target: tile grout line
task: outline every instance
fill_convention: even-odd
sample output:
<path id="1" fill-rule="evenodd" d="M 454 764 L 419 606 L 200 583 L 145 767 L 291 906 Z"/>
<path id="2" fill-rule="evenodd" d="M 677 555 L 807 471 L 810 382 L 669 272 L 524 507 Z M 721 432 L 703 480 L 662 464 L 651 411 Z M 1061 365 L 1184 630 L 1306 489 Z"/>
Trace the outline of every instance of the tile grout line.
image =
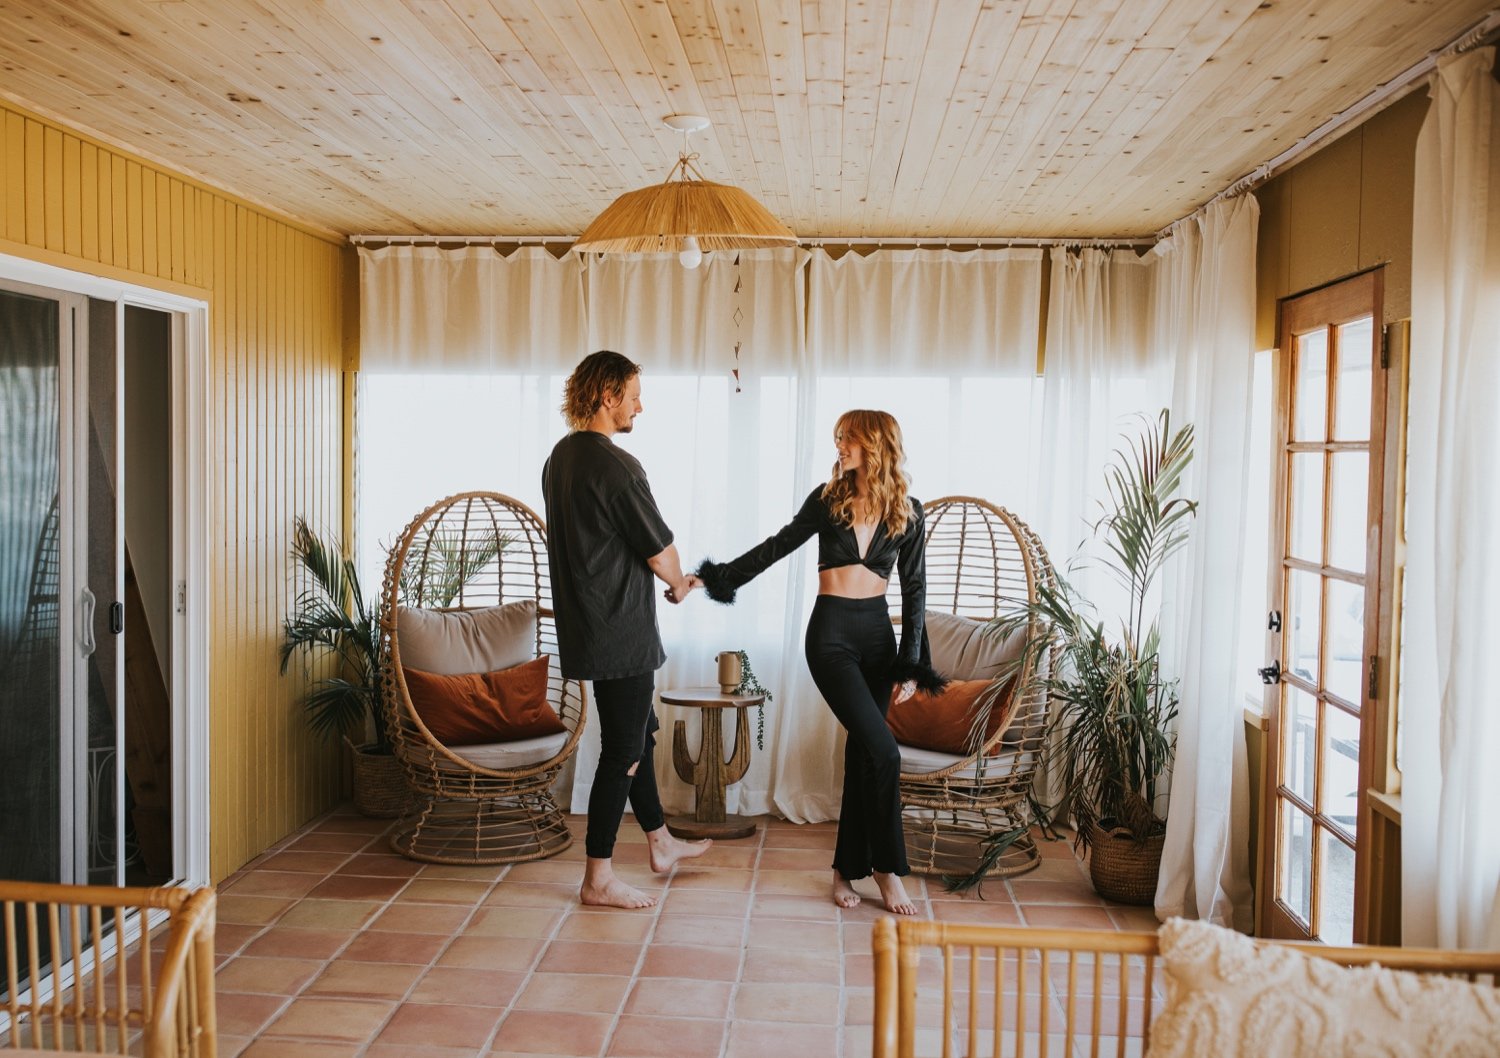
<path id="1" fill-rule="evenodd" d="M 730 984 L 729 995 L 721 1026 L 720 1058 L 727 1058 L 732 1044 L 732 1028 L 735 1022 L 735 1010 L 748 958 L 761 865 L 770 831 L 770 824 L 766 822 L 757 825 L 757 845 L 751 867 L 751 877 L 741 930 L 738 962 L 735 979 Z"/>

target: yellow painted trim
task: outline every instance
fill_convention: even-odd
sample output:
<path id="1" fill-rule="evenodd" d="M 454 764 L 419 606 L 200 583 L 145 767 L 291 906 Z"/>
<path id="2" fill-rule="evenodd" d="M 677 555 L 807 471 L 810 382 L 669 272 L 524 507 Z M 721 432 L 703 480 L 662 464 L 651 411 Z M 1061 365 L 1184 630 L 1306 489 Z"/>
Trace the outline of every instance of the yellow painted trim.
<path id="1" fill-rule="evenodd" d="M 0 253 L 103 278 L 112 279 L 196 299 L 209 300 L 211 288 L 196 286 L 101 262 L 92 261 L 62 252 L 50 250 L 0 238 Z"/>

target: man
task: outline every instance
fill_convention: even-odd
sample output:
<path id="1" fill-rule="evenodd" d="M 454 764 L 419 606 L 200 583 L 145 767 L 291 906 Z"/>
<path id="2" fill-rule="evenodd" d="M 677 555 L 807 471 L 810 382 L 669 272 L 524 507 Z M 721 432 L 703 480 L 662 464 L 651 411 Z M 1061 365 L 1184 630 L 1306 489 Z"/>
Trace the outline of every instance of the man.
<path id="1" fill-rule="evenodd" d="M 653 707 L 655 671 L 666 661 L 656 622 L 653 575 L 666 583 L 666 599 L 679 604 L 697 585 L 697 578 L 683 574 L 671 531 L 663 521 L 640 463 L 611 440 L 616 433 L 628 433 L 641 410 L 639 366 L 617 352 L 602 351 L 586 356 L 566 382 L 562 409 L 572 431 L 556 444 L 542 471 L 552 589 L 562 676 L 592 681 L 601 738 L 601 753 L 589 800 L 585 873 L 579 896 L 585 905 L 637 908 L 653 907 L 655 900 L 619 880 L 612 868 L 613 849 L 627 799 L 646 835 L 651 869 L 664 874 L 680 859 L 702 855 L 711 842 L 682 842 L 667 832 L 653 766 L 654 733 L 660 728 Z"/>

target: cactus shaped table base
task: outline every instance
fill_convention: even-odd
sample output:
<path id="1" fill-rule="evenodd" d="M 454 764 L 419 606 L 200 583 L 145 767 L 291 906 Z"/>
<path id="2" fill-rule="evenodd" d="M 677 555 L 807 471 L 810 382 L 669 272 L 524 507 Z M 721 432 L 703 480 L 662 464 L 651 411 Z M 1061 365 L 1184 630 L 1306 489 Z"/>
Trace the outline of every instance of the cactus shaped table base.
<path id="1" fill-rule="evenodd" d="M 673 737 L 673 761 L 678 777 L 696 788 L 695 814 L 669 817 L 667 823 L 669 831 L 678 837 L 732 839 L 752 836 L 757 830 L 753 818 L 725 813 L 725 792 L 727 785 L 742 778 L 750 760 L 750 732 L 748 708 L 762 704 L 765 696 L 758 694 L 724 694 L 716 686 L 665 690 L 660 695 L 662 703 L 702 709 L 702 732 L 696 761 L 689 756 L 684 720 L 675 721 Z M 726 760 L 724 753 L 722 712 L 728 708 L 736 709 L 736 725 L 733 751 Z"/>

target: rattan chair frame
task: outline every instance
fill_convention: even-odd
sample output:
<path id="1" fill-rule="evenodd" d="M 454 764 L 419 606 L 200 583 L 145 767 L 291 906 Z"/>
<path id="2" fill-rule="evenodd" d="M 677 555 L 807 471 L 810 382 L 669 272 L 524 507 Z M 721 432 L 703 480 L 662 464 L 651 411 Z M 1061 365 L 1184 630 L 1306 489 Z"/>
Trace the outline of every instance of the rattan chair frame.
<path id="1" fill-rule="evenodd" d="M 899 780 L 909 863 L 914 871 L 928 875 L 970 875 L 980 866 L 983 838 L 1020 829 L 1024 831 L 986 871 L 988 877 L 1007 877 L 1030 871 L 1041 859 L 1032 832 L 1031 788 L 1043 756 L 1050 699 L 1036 677 L 1036 666 L 1051 664 L 1051 654 L 1030 661 L 1016 676 L 1017 697 L 1005 722 L 970 754 L 944 768 L 928 772 L 903 772 Z M 994 619 L 1013 606 L 1036 601 L 1039 584 L 1056 586 L 1055 572 L 1041 539 L 1026 523 L 1007 510 L 977 497 L 954 495 L 930 501 L 924 505 L 926 528 L 926 608 L 980 620 Z M 899 585 L 894 579 L 890 590 L 893 607 L 899 610 Z"/>
<path id="2" fill-rule="evenodd" d="M 570 846 L 573 837 L 552 788 L 578 746 L 586 720 L 586 694 L 583 682 L 563 679 L 554 661 L 549 671 L 548 700 L 570 733 L 563 746 L 549 759 L 513 769 L 497 770 L 480 766 L 434 738 L 413 707 L 402 667 L 397 611 L 400 605 L 452 611 L 467 610 L 530 599 L 537 603 L 536 655 L 557 654 L 544 523 L 526 504 L 500 493 L 476 491 L 451 495 L 429 506 L 408 524 L 391 550 L 386 564 L 380 610 L 380 686 L 387 729 L 416 801 L 391 831 L 391 848 L 412 859 L 443 864 L 493 864 L 529 861 L 553 856 Z M 486 559 L 482 546 L 494 534 L 507 535 L 511 542 L 495 557 Z M 455 585 L 441 573 L 454 567 L 456 553 L 458 566 L 469 573 Z"/>
<path id="3" fill-rule="evenodd" d="M 0 970 L 0 1051 L 139 1054 L 149 1058 L 217 1058 L 214 940 L 217 898 L 213 889 L 124 887 L 0 881 L 0 932 L 3 936 L 3 966 Z M 157 913 L 166 913 L 166 928 L 150 936 Z M 43 942 L 52 954 L 49 967 L 39 955 Z"/>

